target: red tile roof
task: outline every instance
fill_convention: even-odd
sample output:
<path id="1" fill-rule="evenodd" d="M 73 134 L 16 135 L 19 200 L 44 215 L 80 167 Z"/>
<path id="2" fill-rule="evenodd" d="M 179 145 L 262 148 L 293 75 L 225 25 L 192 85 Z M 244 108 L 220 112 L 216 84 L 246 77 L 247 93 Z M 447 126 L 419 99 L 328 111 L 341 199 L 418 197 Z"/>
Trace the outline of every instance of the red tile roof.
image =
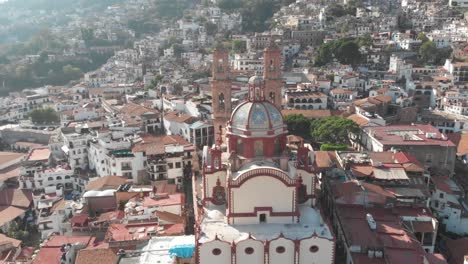
<path id="1" fill-rule="evenodd" d="M 121 185 L 128 183 L 128 179 L 124 177 L 118 176 L 105 176 L 103 177 L 98 178 L 100 179 L 93 180 L 88 183 L 85 189 L 88 191 L 89 190 L 99 190 L 114 189 Z"/>
<path id="2" fill-rule="evenodd" d="M 447 255 L 448 261 L 452 264 L 463 264 L 464 262 L 464 256 L 468 254 L 468 237 L 461 237 L 463 238 L 453 240 L 451 239 L 447 239 L 446 242 Z"/>
<path id="3" fill-rule="evenodd" d="M 88 236 L 54 236 L 47 240 L 44 244 L 39 251 L 35 258 L 32 262 L 32 264 L 44 264 L 59 263 L 61 258 L 62 254 L 60 247 L 65 244 L 73 244 L 78 243 L 82 244 L 86 247 L 94 242 L 94 237 Z"/>
<path id="4" fill-rule="evenodd" d="M 80 250 L 76 258 L 75 264 L 93 264 L 97 263 L 106 264 L 108 263 L 111 264 L 115 263 L 117 259 L 117 255 L 113 252 L 113 250 L 106 248 L 96 248 L 92 249 L 88 249 Z"/>
<path id="5" fill-rule="evenodd" d="M 178 193 L 174 193 L 176 194 L 171 194 L 166 197 L 167 198 L 162 198 L 156 199 L 148 197 L 145 197 L 143 201 L 143 206 L 148 207 L 160 207 L 176 205 L 182 205 L 184 204 L 185 198 L 184 194 Z"/>

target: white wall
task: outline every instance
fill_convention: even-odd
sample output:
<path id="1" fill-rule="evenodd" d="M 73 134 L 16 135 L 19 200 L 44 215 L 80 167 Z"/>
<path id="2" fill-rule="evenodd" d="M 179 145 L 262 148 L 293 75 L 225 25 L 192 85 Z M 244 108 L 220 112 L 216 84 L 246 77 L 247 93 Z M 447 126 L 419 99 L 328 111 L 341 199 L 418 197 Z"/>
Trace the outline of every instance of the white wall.
<path id="1" fill-rule="evenodd" d="M 295 209 L 293 208 L 294 200 L 294 195 L 295 187 L 288 187 L 284 185 L 284 183 L 275 178 L 267 176 L 257 176 L 247 180 L 238 188 L 231 188 L 233 204 L 232 213 L 254 213 L 255 207 L 272 207 L 273 212 L 291 212 Z M 267 223 L 285 223 L 283 219 L 272 217 L 267 215 Z M 250 224 L 257 224 L 259 220 L 257 219 Z M 289 216 L 289 222 L 293 221 Z"/>
<path id="2" fill-rule="evenodd" d="M 231 264 L 231 245 L 226 242 L 216 240 L 214 241 L 205 243 L 200 245 L 199 249 L 200 263 L 207 264 Z M 213 250 L 216 249 L 220 249 L 222 254 L 218 255 L 213 255 Z"/>
<path id="3" fill-rule="evenodd" d="M 274 240 L 270 242 L 269 249 L 269 263 L 272 264 L 285 264 L 294 263 L 294 254 L 295 256 L 294 242 L 290 240 L 283 238 L 279 238 L 276 240 Z M 282 253 L 277 253 L 277 248 L 280 247 L 284 247 L 286 252 Z"/>
<path id="4" fill-rule="evenodd" d="M 251 239 L 247 239 L 240 242 L 236 245 L 236 262 L 239 263 L 260 264 L 264 263 L 264 246 L 262 242 L 260 241 L 255 240 Z M 246 250 L 247 248 L 251 248 L 253 249 L 253 253 L 249 254 L 247 254 Z"/>
<path id="5" fill-rule="evenodd" d="M 330 240 L 324 238 L 316 237 L 311 238 L 302 240 L 300 246 L 299 263 L 304 264 L 306 263 L 309 264 L 333 263 L 334 257 L 334 242 Z M 318 252 L 311 252 L 312 245 L 318 247 Z"/>

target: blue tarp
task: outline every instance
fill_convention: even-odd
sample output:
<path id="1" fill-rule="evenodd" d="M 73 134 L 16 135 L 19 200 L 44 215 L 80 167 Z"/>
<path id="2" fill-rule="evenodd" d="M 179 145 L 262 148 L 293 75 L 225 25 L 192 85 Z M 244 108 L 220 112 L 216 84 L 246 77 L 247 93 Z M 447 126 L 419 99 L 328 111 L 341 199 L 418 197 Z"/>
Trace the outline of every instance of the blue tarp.
<path id="1" fill-rule="evenodd" d="M 169 253 L 174 256 L 174 255 L 181 258 L 191 258 L 194 252 L 195 248 L 195 246 L 193 245 L 178 245 L 171 248 L 170 247 Z"/>

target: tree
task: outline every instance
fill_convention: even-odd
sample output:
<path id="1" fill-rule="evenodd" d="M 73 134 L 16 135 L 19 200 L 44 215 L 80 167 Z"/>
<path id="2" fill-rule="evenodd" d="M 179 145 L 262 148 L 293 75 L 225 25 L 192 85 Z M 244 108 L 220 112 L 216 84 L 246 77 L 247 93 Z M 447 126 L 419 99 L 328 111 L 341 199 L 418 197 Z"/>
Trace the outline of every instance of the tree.
<path id="1" fill-rule="evenodd" d="M 359 36 L 356 41 L 359 47 L 367 46 L 371 46 L 373 42 L 373 40 L 370 34 L 364 34 L 366 35 Z"/>
<path id="2" fill-rule="evenodd" d="M 86 46 L 90 46 L 92 41 L 93 41 L 95 37 L 94 34 L 94 30 L 90 28 L 82 28 L 80 29 L 81 33 L 81 36 L 83 40 L 84 41 Z"/>
<path id="3" fill-rule="evenodd" d="M 304 138 L 310 138 L 310 132 L 309 134 L 311 121 L 307 118 L 305 117 L 301 114 L 292 114 L 290 115 L 286 115 L 284 118 L 287 124 L 289 133 L 295 135 L 300 136 Z"/>
<path id="4" fill-rule="evenodd" d="M 206 31 L 208 35 L 212 35 L 216 34 L 217 30 L 218 30 L 217 25 L 211 22 L 206 22 L 204 26 L 205 26 Z"/>
<path id="5" fill-rule="evenodd" d="M 431 41 L 426 41 L 426 42 L 422 44 L 420 48 L 419 53 L 423 62 L 426 63 L 430 61 L 437 52 L 437 49 L 435 44 Z"/>
<path id="6" fill-rule="evenodd" d="M 79 79 L 82 75 L 83 74 L 79 68 L 73 66 L 68 64 L 68 65 L 63 66 L 62 69 L 63 73 L 65 77 L 71 80 L 75 79 Z"/>
<path id="7" fill-rule="evenodd" d="M 348 144 L 350 141 L 349 135 L 358 133 L 359 127 L 356 123 L 351 120 L 341 117 L 337 117 L 333 116 L 319 119 L 316 119 L 311 122 L 311 136 L 318 142 L 332 144 Z"/>
<path id="8" fill-rule="evenodd" d="M 332 62 L 333 58 L 336 58 L 340 63 L 345 64 L 349 64 L 354 65 L 358 64 L 361 60 L 362 56 L 359 50 L 359 45 L 357 44 L 355 39 L 349 38 L 343 38 L 337 40 L 325 43 L 322 43 L 318 50 L 315 61 L 317 66 L 322 66 L 328 63 Z"/>
<path id="9" fill-rule="evenodd" d="M 355 41 L 349 40 L 342 43 L 341 44 L 336 51 L 336 58 L 343 64 L 348 64 L 355 65 L 360 62 L 361 58 L 361 53 L 360 53 L 358 44 Z"/>
<path id="10" fill-rule="evenodd" d="M 59 121 L 59 117 L 57 113 L 52 108 L 48 107 L 46 108 L 42 108 L 33 110 L 30 114 L 31 119 L 33 123 L 42 124 L 47 124 L 56 123 Z"/>
<path id="11" fill-rule="evenodd" d="M 422 41 L 422 43 L 424 43 L 428 41 L 430 41 L 426 35 L 422 32 L 420 32 L 419 34 L 418 32 L 417 39 Z"/>
<path id="12" fill-rule="evenodd" d="M 21 229 L 16 221 L 12 221 L 10 224 L 10 225 L 7 232 L 8 237 L 23 241 L 24 240 L 28 238 L 29 234 L 30 233 L 26 230 L 23 230 Z"/>
<path id="13" fill-rule="evenodd" d="M 246 43 L 246 41 L 238 39 L 236 39 L 232 41 L 232 49 L 234 53 L 241 53 L 245 52 L 247 48 Z"/>

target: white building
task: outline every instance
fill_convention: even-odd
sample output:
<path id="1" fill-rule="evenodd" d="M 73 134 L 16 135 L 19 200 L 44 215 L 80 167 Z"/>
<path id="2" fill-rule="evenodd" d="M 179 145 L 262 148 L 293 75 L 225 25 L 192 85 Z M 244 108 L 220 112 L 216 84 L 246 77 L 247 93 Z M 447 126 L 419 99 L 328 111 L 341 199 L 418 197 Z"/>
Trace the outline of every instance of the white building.
<path id="1" fill-rule="evenodd" d="M 454 180 L 446 176 L 440 176 L 436 177 L 432 177 L 431 182 L 433 185 L 433 189 L 431 200 L 431 208 L 436 211 L 440 220 L 445 226 L 447 231 L 457 234 L 462 235 L 468 234 L 468 217 L 466 217 L 466 210 L 461 201 L 463 194 L 461 189 Z"/>

